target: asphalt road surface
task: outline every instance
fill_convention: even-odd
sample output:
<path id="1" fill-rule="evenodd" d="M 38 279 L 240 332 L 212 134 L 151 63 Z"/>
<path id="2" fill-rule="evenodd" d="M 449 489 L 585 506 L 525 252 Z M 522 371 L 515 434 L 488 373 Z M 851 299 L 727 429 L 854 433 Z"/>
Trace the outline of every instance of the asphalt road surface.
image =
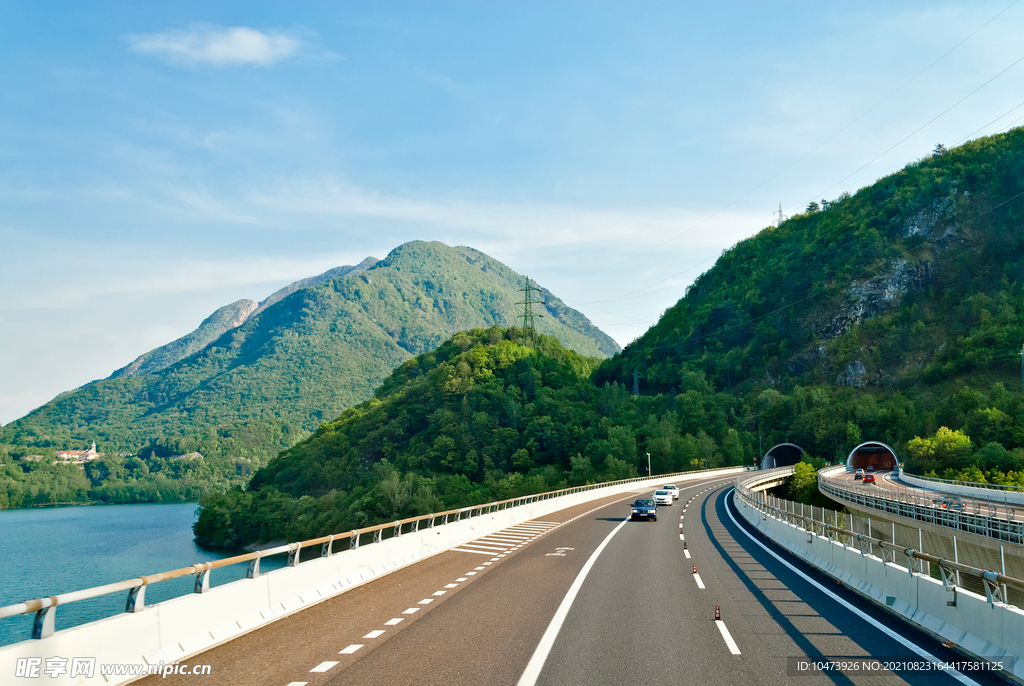
<path id="1" fill-rule="evenodd" d="M 966 660 L 775 548 L 741 521 L 732 504 L 732 478 L 687 483 L 675 505 L 660 508 L 657 522 L 627 521 L 630 501 L 650 490 L 575 507 L 510 529 L 395 572 L 189 659 L 190 665 L 211 664 L 212 676 L 150 677 L 138 682 L 145 685 L 190 683 L 297 685 L 386 684 L 727 684 L 909 684 L 1004 683 L 992 675 L 938 670 L 933 660 L 950 663 Z M 798 672 L 798 662 L 847 661 L 841 671 Z M 870 658 L 912 667 L 899 672 L 880 671 Z"/>

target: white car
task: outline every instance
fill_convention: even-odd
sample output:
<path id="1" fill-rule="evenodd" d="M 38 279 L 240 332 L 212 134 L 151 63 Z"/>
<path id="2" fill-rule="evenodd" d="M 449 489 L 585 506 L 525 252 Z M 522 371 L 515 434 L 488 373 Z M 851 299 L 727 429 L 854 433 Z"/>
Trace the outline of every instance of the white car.
<path id="1" fill-rule="evenodd" d="M 673 496 L 674 501 L 679 499 L 679 490 L 677 486 L 672 484 L 661 486 L 659 490 L 665 490 L 670 491 Z"/>
<path id="2" fill-rule="evenodd" d="M 653 498 L 657 505 L 672 505 L 674 499 L 671 491 L 658 489 L 660 490 L 655 491 Z"/>

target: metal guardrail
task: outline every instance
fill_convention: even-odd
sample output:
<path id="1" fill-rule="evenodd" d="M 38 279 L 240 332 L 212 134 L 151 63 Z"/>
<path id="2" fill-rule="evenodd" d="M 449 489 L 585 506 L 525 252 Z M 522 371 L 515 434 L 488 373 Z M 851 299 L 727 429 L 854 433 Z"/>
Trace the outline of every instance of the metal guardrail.
<path id="1" fill-rule="evenodd" d="M 818 473 L 818 487 L 821 492 L 839 499 L 904 517 L 1016 544 L 1024 544 L 1024 521 L 1016 521 L 1016 509 L 1008 505 L 1000 508 L 998 503 L 990 502 L 965 501 L 963 510 L 950 509 L 936 502 L 944 500 L 939 493 L 934 497 L 926 497 L 907 490 L 889 491 L 863 486 L 838 486 Z M 998 517 L 1001 508 L 1003 517 Z"/>
<path id="2" fill-rule="evenodd" d="M 940 484 L 963 486 L 986 489 L 1010 493 L 1024 493 L 1024 487 L 1012 485 L 996 484 L 984 482 L 974 482 L 962 480 L 954 480 L 931 477 L 913 474 L 908 475 L 924 481 L 934 482 Z"/>
<path id="3" fill-rule="evenodd" d="M 738 477 L 734 491 L 744 502 L 768 516 L 784 521 L 806 530 L 809 537 L 817 535 L 850 547 L 858 547 L 862 555 L 874 555 L 875 547 L 881 553 L 878 557 L 884 561 L 899 565 L 898 560 L 905 561 L 909 573 L 914 573 L 913 564 L 918 561 L 918 573 L 925 574 L 924 563 L 937 566 L 945 589 L 954 593 L 951 604 L 955 605 L 958 573 L 979 578 L 983 584 L 988 602 L 1007 603 L 1007 586 L 1024 590 L 1024 580 L 1019 579 L 928 554 L 843 528 L 838 523 L 841 513 L 823 508 L 816 508 L 822 519 L 815 519 L 815 507 L 774 497 L 765 492 L 750 488 L 748 484 L 756 484 L 757 479 Z M 833 523 L 828 523 L 828 512 L 832 515 Z"/>
<path id="4" fill-rule="evenodd" d="M 35 612 L 32 635 L 33 639 L 47 638 L 55 632 L 56 606 L 128 590 L 125 612 L 141 612 L 145 606 L 145 594 L 147 585 L 186 576 L 195 576 L 194 593 L 207 593 L 210 589 L 210 573 L 214 569 L 247 562 L 248 566 L 246 577 L 251 580 L 259 576 L 260 560 L 273 555 L 288 554 L 288 566 L 293 567 L 299 565 L 301 552 L 321 545 L 320 558 L 342 553 L 333 549 L 336 543 L 348 541 L 348 550 L 358 549 L 361 544 L 379 543 L 383 540 L 419 531 L 421 527 L 430 528 L 554 498 L 611 486 L 660 480 L 669 481 L 676 477 L 697 473 L 713 473 L 736 468 L 721 468 L 634 478 L 575 487 L 498 501 L 414 517 L 293 543 L 213 561 L 198 563 L 182 568 L 134 578 L 101 586 L 29 600 L 21 603 L 0 607 L 0 619 Z"/>

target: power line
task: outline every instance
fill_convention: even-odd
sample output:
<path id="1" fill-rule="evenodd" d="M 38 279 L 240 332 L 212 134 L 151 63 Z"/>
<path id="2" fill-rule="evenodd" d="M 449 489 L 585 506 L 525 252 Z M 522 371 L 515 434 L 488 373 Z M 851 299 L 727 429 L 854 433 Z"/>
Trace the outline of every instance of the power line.
<path id="1" fill-rule="evenodd" d="M 1013 0 L 1012 2 L 971 33 L 924 68 L 829 137 L 776 173 L 725 206 L 659 244 L 618 262 L 585 274 L 577 275 L 571 278 L 577 279 L 593 275 L 624 264 L 656 250 L 709 221 L 777 178 L 847 130 L 933 67 L 1015 5 L 1020 0 Z M 999 76 L 1001 72 L 963 99 L 969 97 Z M 849 178 L 863 169 L 862 167 L 845 178 Z M 832 186 L 833 188 L 847 179 L 843 179 Z M 960 103 L 952 105 L 951 109 Z"/>

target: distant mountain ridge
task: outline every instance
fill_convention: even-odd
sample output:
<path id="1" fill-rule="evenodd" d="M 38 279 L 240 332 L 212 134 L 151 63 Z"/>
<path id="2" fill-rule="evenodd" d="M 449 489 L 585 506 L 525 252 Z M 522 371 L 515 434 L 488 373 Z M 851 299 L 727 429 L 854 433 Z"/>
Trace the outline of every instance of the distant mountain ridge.
<path id="1" fill-rule="evenodd" d="M 200 452 L 215 474 L 236 476 L 241 484 L 250 470 L 353 405 L 371 397 L 375 388 L 403 361 L 434 348 L 460 330 L 516 324 L 525 278 L 492 258 L 471 248 L 416 241 L 397 247 L 382 261 L 367 260 L 339 276 L 321 275 L 312 286 L 297 287 L 263 309 L 247 313 L 252 304 L 223 308 L 206 324 L 211 329 L 245 316 L 246 320 L 186 357 L 153 372 L 105 379 L 65 393 L 30 414 L 0 429 L 0 447 L 13 455 L 37 453 L 95 440 L 101 451 L 160 456 Z M 619 349 L 614 341 L 548 291 L 543 291 L 538 331 L 558 338 L 566 347 L 589 357 L 602 357 Z"/>
<path id="2" fill-rule="evenodd" d="M 261 302 L 246 299 L 240 300 L 220 308 L 201 323 L 197 329 L 172 342 L 141 355 L 129 365 L 115 371 L 108 379 L 124 378 L 157 372 L 202 349 L 229 330 L 242 324 L 249 319 L 298 290 L 319 284 L 346 275 L 365 271 L 378 262 L 378 258 L 368 257 L 357 265 L 338 266 L 319 275 L 297 281 L 277 291 Z"/>

